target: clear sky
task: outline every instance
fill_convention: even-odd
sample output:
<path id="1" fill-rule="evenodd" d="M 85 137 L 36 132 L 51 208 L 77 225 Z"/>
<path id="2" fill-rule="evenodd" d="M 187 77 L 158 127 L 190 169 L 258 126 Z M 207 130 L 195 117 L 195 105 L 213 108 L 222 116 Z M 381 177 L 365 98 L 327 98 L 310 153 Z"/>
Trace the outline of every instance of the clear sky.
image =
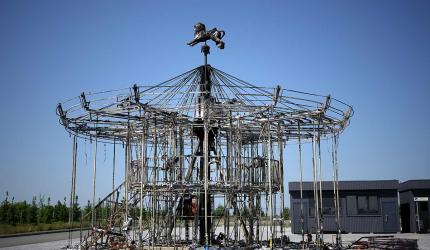
<path id="1" fill-rule="evenodd" d="M 29 199 L 34 195 L 45 194 L 55 201 L 67 195 L 70 187 L 71 139 L 59 123 L 54 111 L 58 102 L 78 95 L 83 91 L 98 91 L 128 87 L 135 83 L 145 84 L 158 83 L 201 64 L 200 47 L 190 48 L 184 44 L 193 37 L 193 25 L 200 20 L 209 28 L 216 27 L 226 30 L 226 48 L 222 52 L 213 46 L 209 61 L 213 66 L 254 84 L 268 86 L 280 85 L 285 88 L 331 95 L 352 105 L 356 111 L 349 128 L 342 134 L 339 153 L 342 180 L 392 179 L 402 180 L 430 178 L 429 151 L 430 133 L 427 129 L 430 119 L 428 103 L 430 96 L 430 1 L 207 1 L 112 1 L 19 1 L 0 0 L 0 115 L 0 198 L 4 199 L 6 190 L 18 200 Z M 78 189 L 81 204 L 91 196 L 91 145 L 82 141 L 79 146 Z M 111 164 L 110 149 L 99 144 L 99 157 L 98 195 L 103 196 L 110 186 Z M 286 181 L 298 180 L 297 147 L 291 144 L 287 149 Z M 306 160 L 305 179 L 310 180 L 310 163 Z M 325 166 L 325 177 L 330 178 L 329 166 Z"/>

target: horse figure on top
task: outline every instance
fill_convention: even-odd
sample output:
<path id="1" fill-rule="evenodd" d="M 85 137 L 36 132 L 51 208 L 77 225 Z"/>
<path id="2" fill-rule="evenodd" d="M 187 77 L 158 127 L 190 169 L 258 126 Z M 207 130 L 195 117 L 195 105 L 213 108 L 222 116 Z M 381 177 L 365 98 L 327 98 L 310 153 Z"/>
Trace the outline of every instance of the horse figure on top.
<path id="1" fill-rule="evenodd" d="M 205 42 L 210 39 L 213 40 L 220 49 L 224 49 L 225 44 L 221 39 L 224 37 L 225 33 L 223 30 L 217 30 L 217 28 L 214 28 L 206 32 L 206 28 L 204 24 L 199 22 L 199 23 L 195 24 L 194 27 L 194 31 L 195 31 L 194 35 L 194 39 L 187 43 L 187 45 L 191 46 L 191 47 L 201 42 Z"/>

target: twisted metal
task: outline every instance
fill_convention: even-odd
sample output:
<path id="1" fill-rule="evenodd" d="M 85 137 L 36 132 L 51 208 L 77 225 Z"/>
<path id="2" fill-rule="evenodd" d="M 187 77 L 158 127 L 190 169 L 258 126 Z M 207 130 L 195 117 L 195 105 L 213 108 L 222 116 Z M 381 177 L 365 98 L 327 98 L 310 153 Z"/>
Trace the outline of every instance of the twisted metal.
<path id="1" fill-rule="evenodd" d="M 301 173 L 301 146 L 304 141 L 313 141 L 314 166 L 321 179 L 321 152 L 319 146 L 320 138 L 338 136 L 348 125 L 353 113 L 352 107 L 332 97 L 286 89 L 255 86 L 209 65 L 204 65 L 193 69 L 159 84 L 149 85 L 134 85 L 129 88 L 93 93 L 85 93 L 57 105 L 57 113 L 60 123 L 70 133 L 80 138 L 90 139 L 96 143 L 125 143 L 125 181 L 98 204 L 93 200 L 91 218 L 93 229 L 80 243 L 80 248 L 91 248 L 99 243 L 108 247 L 137 245 L 143 246 L 211 245 L 238 246 L 242 244 L 258 246 L 283 244 L 283 221 L 276 200 L 280 200 L 283 208 L 284 190 L 282 143 L 289 141 L 298 141 Z M 220 219 L 214 216 L 215 203 L 224 203 L 224 214 Z M 317 177 L 315 176 L 316 213 L 319 217 L 318 191 Z M 95 211 L 104 206 L 109 207 L 102 219 Z M 263 211 L 272 218 L 265 225 L 261 215 Z M 196 233 L 204 227 L 205 240 Z M 225 225 L 222 233 L 218 227 L 217 220 Z M 278 235 L 277 227 L 281 227 L 281 240 L 277 241 Z M 266 205 L 262 205 L 261 198 L 266 198 Z M 192 223 L 192 238 L 188 229 Z M 96 159 L 94 159 L 94 176 L 95 180 Z M 337 166 L 337 158 L 333 158 L 333 164 Z M 233 221 L 232 233 L 229 221 Z M 263 231 L 271 234 L 264 237 Z M 318 162 L 316 158 L 316 148 L 318 152 Z M 120 190 L 124 199 L 120 199 Z"/>

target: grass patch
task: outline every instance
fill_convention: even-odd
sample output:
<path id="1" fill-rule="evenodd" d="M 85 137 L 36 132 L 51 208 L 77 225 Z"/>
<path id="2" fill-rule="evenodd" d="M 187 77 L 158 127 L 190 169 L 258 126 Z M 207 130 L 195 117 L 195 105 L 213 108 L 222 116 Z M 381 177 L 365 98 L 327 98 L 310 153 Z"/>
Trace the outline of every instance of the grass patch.
<path id="1" fill-rule="evenodd" d="M 44 231 L 55 230 L 68 229 L 69 227 L 69 223 L 67 222 L 53 222 L 55 223 L 47 224 L 43 223 L 35 224 L 20 224 L 14 225 L 0 224 L 0 234 L 9 234 L 22 233 L 33 232 Z M 81 225 L 80 222 L 74 222 L 73 224 L 73 228 L 80 228 Z"/>
<path id="2" fill-rule="evenodd" d="M 267 218 L 262 218 L 260 221 L 260 226 L 269 226 L 270 224 L 270 220 Z M 217 218 L 214 218 L 213 222 L 214 224 L 219 226 L 224 225 L 224 221 L 221 217 L 221 219 Z M 289 220 L 285 220 L 283 223 L 284 227 L 291 227 L 291 221 Z M 230 222 L 229 224 L 230 226 L 234 226 L 235 224 L 235 220 L 234 218 L 230 218 Z M 276 222 L 277 227 L 278 226 L 280 225 L 279 222 Z M 246 223 L 248 223 L 247 219 L 246 221 L 245 219 Z M 254 223 L 256 223 L 255 220 Z M 190 224 L 191 226 L 191 221 Z"/>

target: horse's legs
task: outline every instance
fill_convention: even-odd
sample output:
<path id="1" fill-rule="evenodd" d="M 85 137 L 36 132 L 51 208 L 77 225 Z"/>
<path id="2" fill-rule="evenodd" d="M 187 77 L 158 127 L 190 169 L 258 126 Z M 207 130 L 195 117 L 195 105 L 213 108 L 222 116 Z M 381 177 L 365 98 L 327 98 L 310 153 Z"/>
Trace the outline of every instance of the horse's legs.
<path id="1" fill-rule="evenodd" d="M 224 45 L 225 45 L 223 41 L 217 37 L 215 36 L 211 36 L 211 40 L 215 42 L 217 46 L 221 49 L 224 49 Z"/>

